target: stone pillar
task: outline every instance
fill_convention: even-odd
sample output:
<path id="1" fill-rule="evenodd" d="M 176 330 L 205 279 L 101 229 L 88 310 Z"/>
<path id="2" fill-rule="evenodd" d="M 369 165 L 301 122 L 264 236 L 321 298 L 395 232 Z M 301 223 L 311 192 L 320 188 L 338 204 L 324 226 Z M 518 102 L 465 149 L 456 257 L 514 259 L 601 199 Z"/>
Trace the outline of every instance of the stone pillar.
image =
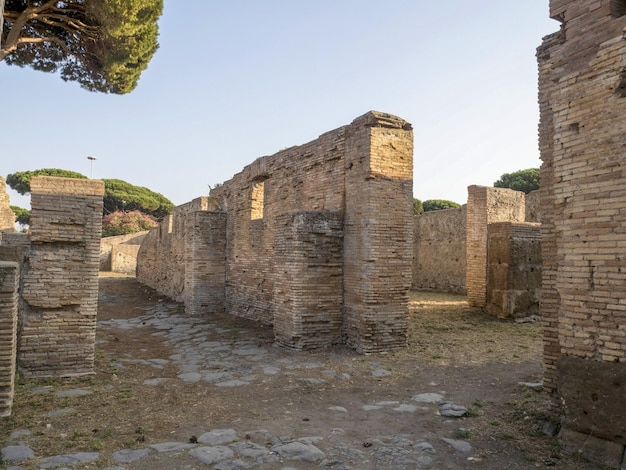
<path id="1" fill-rule="evenodd" d="M 361 353 L 387 351 L 405 346 L 408 322 L 408 304 L 412 273 L 412 248 L 413 230 L 412 207 L 413 135 L 411 125 L 402 119 L 382 113 L 370 112 L 354 121 L 346 130 L 344 253 L 344 292 L 345 332 L 347 343 Z"/>
<path id="2" fill-rule="evenodd" d="M 102 181 L 39 176 L 31 179 L 31 245 L 23 276 L 23 303 L 18 360 L 19 370 L 26 376 L 75 376 L 93 373 L 98 292 L 99 251 L 101 238 L 104 185 Z"/>
<path id="3" fill-rule="evenodd" d="M 488 225 L 488 273 L 486 309 L 488 313 L 501 318 L 515 318 L 539 315 L 539 306 L 541 283 L 541 248 L 539 224 L 531 223 L 520 223 L 502 222 Z"/>
<path id="4" fill-rule="evenodd" d="M 287 347 L 298 349 L 310 349 L 341 343 L 342 309 L 342 247 L 343 237 L 342 216 L 339 212 L 317 211 L 303 212 L 295 211 L 276 217 L 276 233 L 274 243 L 275 272 L 277 281 L 274 286 L 274 301 L 275 305 L 274 328 L 276 340 Z"/>
<path id="5" fill-rule="evenodd" d="M 14 394 L 14 383 L 16 368 L 17 340 L 18 289 L 19 281 L 19 267 L 16 262 L 0 262 L 0 417 L 10 416 Z"/>
<path id="6" fill-rule="evenodd" d="M 192 315 L 222 313 L 225 311 L 225 280 L 226 230 L 227 214 L 223 212 L 196 211 L 186 215 L 185 228 L 185 276 L 184 297 L 185 309 L 187 313 Z"/>
<path id="7" fill-rule="evenodd" d="M 466 278 L 467 298 L 470 306 L 482 308 L 486 305 L 487 299 L 487 225 L 496 222 L 525 222 L 525 206 L 524 193 L 509 189 L 495 188 L 479 186 L 469 186 L 468 191 L 467 215 L 466 232 L 467 237 L 466 248 Z"/>

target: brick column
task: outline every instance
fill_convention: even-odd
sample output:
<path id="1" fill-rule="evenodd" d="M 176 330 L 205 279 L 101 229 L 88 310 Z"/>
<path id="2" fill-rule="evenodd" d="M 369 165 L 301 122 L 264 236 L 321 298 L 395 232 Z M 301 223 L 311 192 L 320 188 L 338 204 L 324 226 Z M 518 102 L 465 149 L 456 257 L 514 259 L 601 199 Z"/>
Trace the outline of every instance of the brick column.
<path id="1" fill-rule="evenodd" d="M 342 248 L 343 236 L 342 217 L 340 213 L 327 211 L 310 211 L 306 212 L 294 211 L 276 217 L 276 233 L 274 242 L 275 274 L 277 281 L 274 286 L 274 302 L 275 306 L 274 329 L 276 340 L 283 345 L 297 349 L 310 349 L 341 343 L 342 309 Z"/>
<path id="2" fill-rule="evenodd" d="M 16 368 L 17 340 L 17 318 L 18 300 L 19 268 L 16 262 L 0 262 L 0 417 L 10 416 L 14 393 L 14 383 Z"/>
<path id="3" fill-rule="evenodd" d="M 186 215 L 185 226 L 185 271 L 184 300 L 186 312 L 192 315 L 218 313 L 224 313 L 225 307 L 225 272 L 226 228 L 227 214 L 223 212 L 196 211 Z"/>
<path id="4" fill-rule="evenodd" d="M 104 185 L 103 181 L 49 177 L 36 177 L 31 180 L 31 245 L 23 276 L 23 292 L 24 308 L 22 312 L 18 364 L 21 372 L 27 376 L 73 376 L 93 373 L 98 292 L 99 251 L 101 238 Z"/>
<path id="5" fill-rule="evenodd" d="M 346 130 L 345 184 L 344 293 L 345 331 L 347 343 L 360 352 L 386 351 L 405 346 L 408 321 L 408 302 L 412 273 L 412 250 L 413 228 L 412 206 L 413 136 L 411 125 L 399 118 L 382 113 L 370 112 L 354 121 Z"/>

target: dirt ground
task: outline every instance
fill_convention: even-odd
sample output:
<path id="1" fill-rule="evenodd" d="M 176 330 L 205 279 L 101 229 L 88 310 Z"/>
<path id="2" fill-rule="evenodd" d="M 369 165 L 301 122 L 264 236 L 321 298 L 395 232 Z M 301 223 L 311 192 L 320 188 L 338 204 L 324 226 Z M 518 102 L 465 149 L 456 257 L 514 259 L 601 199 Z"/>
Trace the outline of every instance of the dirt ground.
<path id="1" fill-rule="evenodd" d="M 232 428 L 242 433 L 262 429 L 286 439 L 307 436 L 323 436 L 318 447 L 328 454 L 334 449 L 346 449 L 344 467 L 333 461 L 270 463 L 253 468 L 348 468 L 359 469 L 414 468 L 453 469 L 507 469 L 556 468 L 579 470 L 594 468 L 561 451 L 556 439 L 543 433 L 547 423 L 551 423 L 545 395 L 519 382 L 541 382 L 541 325 L 537 323 L 512 323 L 495 319 L 468 307 L 464 297 L 413 291 L 408 348 L 389 354 L 359 355 L 342 346 L 311 352 L 290 351 L 274 346 L 271 329 L 232 316 L 214 316 L 205 321 L 211 324 L 210 339 L 213 345 L 240 344 L 265 352 L 256 363 L 210 363 L 216 374 L 248 374 L 244 385 L 224 387 L 202 381 L 181 381 L 180 352 L 160 329 L 143 322 L 132 328 L 118 327 L 159 306 L 185 320 L 182 306 L 137 283 L 132 277 L 101 276 L 95 376 L 70 379 L 18 379 L 12 417 L 0 420 L 0 437 L 5 443 L 12 432 L 26 428 L 31 434 L 19 439 L 34 450 L 38 459 L 21 464 L 23 468 L 37 468 L 42 457 L 79 452 L 100 452 L 100 458 L 94 463 L 77 465 L 72 468 L 180 469 L 211 468 L 182 453 L 169 457 L 165 454 L 152 455 L 136 462 L 121 465 L 111 457 L 120 449 L 140 449 L 159 442 L 191 442 L 209 430 Z M 373 453 L 376 447 L 395 437 L 433 445 L 433 464 L 403 466 Z M 426 393 L 440 393 L 446 400 L 469 408 L 466 417 L 444 419 L 434 407 L 392 408 L 398 404 L 416 404 L 411 397 Z M 440 438 L 463 440 L 473 446 L 470 453 L 457 452 Z M 59 397 L 54 391 L 74 389 L 89 390 L 89 396 Z M 200 329 L 192 341 L 204 341 L 205 330 Z M 361 459 L 350 457 L 348 449 L 357 449 Z M 146 385 L 146 380 L 163 379 L 158 385 Z M 72 410 L 58 415 L 54 410 Z"/>

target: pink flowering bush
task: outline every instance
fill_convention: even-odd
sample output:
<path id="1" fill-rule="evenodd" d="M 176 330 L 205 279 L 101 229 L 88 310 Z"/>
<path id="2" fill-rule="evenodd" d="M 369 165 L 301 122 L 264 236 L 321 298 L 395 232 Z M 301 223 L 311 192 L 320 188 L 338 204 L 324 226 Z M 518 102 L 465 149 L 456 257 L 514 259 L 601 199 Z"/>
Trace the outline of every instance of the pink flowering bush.
<path id="1" fill-rule="evenodd" d="M 159 225 L 154 218 L 139 211 L 135 210 L 130 212 L 117 211 L 103 216 L 102 236 L 105 237 L 129 234 L 151 229 Z"/>

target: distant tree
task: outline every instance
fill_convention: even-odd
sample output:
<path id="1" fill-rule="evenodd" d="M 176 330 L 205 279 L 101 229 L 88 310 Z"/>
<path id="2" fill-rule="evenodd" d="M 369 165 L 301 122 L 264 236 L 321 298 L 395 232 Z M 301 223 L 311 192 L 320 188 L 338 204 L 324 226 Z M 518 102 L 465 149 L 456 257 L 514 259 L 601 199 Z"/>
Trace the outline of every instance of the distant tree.
<path id="1" fill-rule="evenodd" d="M 521 170 L 511 173 L 506 173 L 501 176 L 500 179 L 494 182 L 494 187 L 501 188 L 508 188 L 526 193 L 539 189 L 540 177 L 540 168 L 530 168 L 532 169 Z"/>
<path id="2" fill-rule="evenodd" d="M 152 217 L 137 210 L 136 211 L 126 212 L 119 211 L 103 216 L 102 236 L 105 237 L 129 234 L 135 233 L 156 227 L 159 223 Z"/>
<path id="3" fill-rule="evenodd" d="M 119 179 L 103 179 L 105 186 L 104 205 L 103 214 L 110 214 L 120 211 L 126 212 L 139 211 L 160 221 L 165 215 L 172 213 L 174 204 L 162 195 L 144 187 L 136 186 Z M 6 181 L 9 186 L 22 195 L 30 193 L 30 181 L 33 176 L 51 176 L 84 179 L 88 178 L 77 172 L 59 169 L 41 169 L 39 170 L 18 172 L 7 176 Z"/>
<path id="4" fill-rule="evenodd" d="M 139 211 L 160 220 L 165 216 L 171 213 L 174 207 L 173 203 L 159 193 L 154 192 L 147 188 L 133 185 L 122 180 L 116 179 L 103 179 L 105 184 L 104 211 L 105 214 L 110 214 L 121 211 L 126 212 Z"/>
<path id="5" fill-rule="evenodd" d="M 26 66 L 45 72 L 60 71 L 62 80 L 78 82 L 86 90 L 108 93 L 123 94 L 132 91 L 158 48 L 158 21 L 163 11 L 163 0 L 6 0 L 3 16 L 4 26 L 0 43 L 0 59 L 11 65 Z"/>
<path id="6" fill-rule="evenodd" d="M 30 211 L 27 209 L 16 206 L 11 205 L 10 208 L 15 215 L 16 219 L 16 222 L 22 225 L 29 225 L 30 217 Z"/>
<path id="7" fill-rule="evenodd" d="M 87 179 L 87 177 L 77 172 L 60 169 L 45 168 L 40 170 L 18 172 L 7 175 L 6 182 L 11 188 L 20 194 L 23 195 L 30 193 L 30 182 L 32 177 L 37 176 L 47 176 L 71 178 L 83 179 Z"/>
<path id="8" fill-rule="evenodd" d="M 424 213 L 425 212 L 462 207 L 457 203 L 452 201 L 446 200 L 428 200 L 423 202 Z"/>
<path id="9" fill-rule="evenodd" d="M 413 215 L 418 215 L 423 213 L 424 209 L 422 201 L 418 199 L 414 198 L 413 199 L 413 205 L 412 203 L 413 211 Z"/>

